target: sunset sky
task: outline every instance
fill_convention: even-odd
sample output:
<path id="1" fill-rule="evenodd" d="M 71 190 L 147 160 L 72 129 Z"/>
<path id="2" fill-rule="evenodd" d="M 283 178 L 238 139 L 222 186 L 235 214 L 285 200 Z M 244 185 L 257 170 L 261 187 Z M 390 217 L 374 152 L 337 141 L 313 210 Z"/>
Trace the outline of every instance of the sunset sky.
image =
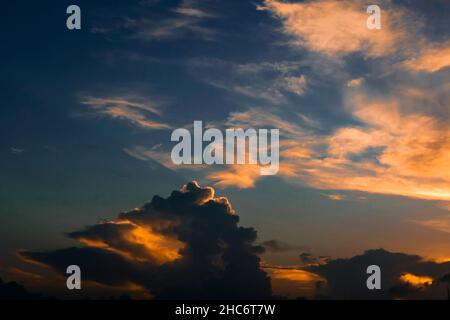
<path id="1" fill-rule="evenodd" d="M 395 0 L 365 2 L 357 0 L 278 1 L 274 0 L 231 0 L 47 1 L 11 1 L 1 5 L 2 61 L 0 124 L 0 277 L 5 281 L 17 281 L 32 292 L 71 298 L 80 296 L 65 291 L 65 264 L 84 262 L 87 269 L 93 260 L 115 269 L 86 271 L 86 295 L 93 297 L 127 293 L 136 298 L 177 297 L 188 287 L 193 297 L 205 297 L 205 291 L 222 299 L 236 288 L 227 285 L 251 279 L 254 286 L 241 294 L 243 298 L 273 296 L 351 298 L 446 297 L 439 285 L 450 272 L 450 2 L 446 0 L 425 1 Z M 172 130 L 191 127 L 199 119 L 209 128 L 276 128 L 280 130 L 280 170 L 276 176 L 261 176 L 258 165 L 174 165 L 170 159 Z M 365 266 L 378 263 L 386 267 L 385 291 L 370 296 L 357 285 L 365 286 Z M 76 3 L 82 11 L 82 30 L 66 29 L 66 7 Z M 380 5 L 382 29 L 370 31 L 366 26 L 368 4 Z M 223 272 L 215 270 L 218 259 L 231 266 Z M 197 280 L 191 282 L 177 279 L 184 272 Z M 212 283 L 207 275 L 221 273 Z"/>

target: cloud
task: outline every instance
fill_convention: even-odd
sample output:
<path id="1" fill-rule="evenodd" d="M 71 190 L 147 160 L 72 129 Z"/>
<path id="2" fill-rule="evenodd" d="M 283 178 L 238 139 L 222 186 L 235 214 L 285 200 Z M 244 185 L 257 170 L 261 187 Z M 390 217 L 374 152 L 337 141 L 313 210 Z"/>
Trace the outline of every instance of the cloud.
<path id="1" fill-rule="evenodd" d="M 418 72 L 436 72 L 441 70 L 450 66 L 450 42 L 439 47 L 426 47 L 425 50 L 422 50 L 421 54 L 413 58 L 404 61 L 403 65 L 406 69 Z"/>
<path id="2" fill-rule="evenodd" d="M 287 87 L 288 90 L 301 96 L 305 94 L 306 83 L 306 79 L 304 75 L 302 75 L 298 77 L 287 77 L 284 79 L 286 83 Z"/>
<path id="3" fill-rule="evenodd" d="M 203 9 L 197 4 L 191 1 L 181 1 L 180 5 L 170 10 L 169 17 L 162 19 L 153 20 L 146 18 L 136 19 L 132 21 L 131 28 L 134 29 L 134 33 L 133 38 L 137 38 L 143 40 L 160 40 L 177 39 L 184 36 L 198 37 L 204 40 L 210 41 L 215 40 L 217 32 L 211 28 L 203 26 L 204 19 L 210 19 L 216 17 L 215 15 Z"/>
<path id="4" fill-rule="evenodd" d="M 13 147 L 11 147 L 10 150 L 12 154 L 22 154 L 25 150 L 25 149 Z"/>
<path id="5" fill-rule="evenodd" d="M 283 2 L 275 0 L 266 0 L 260 9 L 268 10 L 283 21 L 283 31 L 294 38 L 293 44 L 305 47 L 313 51 L 332 56 L 341 56 L 357 52 L 361 52 L 367 56 L 376 57 L 393 51 L 395 47 L 404 37 L 404 32 L 400 26 L 401 12 L 399 7 L 395 10 L 383 9 L 382 29 L 374 31 L 367 28 L 366 21 L 369 16 L 359 1 L 347 1 L 325 0 L 296 3 Z"/>
<path id="6" fill-rule="evenodd" d="M 138 1 L 139 8 L 131 6 L 132 10 L 125 10 L 119 14 L 110 15 L 101 20 L 98 25 L 94 25 L 90 31 L 95 34 L 115 34 L 123 36 L 127 39 L 137 39 L 143 41 L 161 41 L 178 40 L 182 38 L 197 38 L 206 41 L 214 41 L 219 33 L 214 29 L 206 25 L 209 20 L 218 17 L 210 11 L 210 5 L 204 1 L 201 3 L 185 0 L 175 2 L 156 0 Z"/>
<path id="7" fill-rule="evenodd" d="M 443 119 L 440 109 L 448 108 L 446 94 L 442 92 L 446 86 L 430 89 L 418 86 L 406 87 L 400 85 L 382 96 L 373 94 L 364 86 L 349 90 L 344 101 L 346 110 L 359 122 L 351 125 L 343 125 L 326 134 L 318 132 L 314 125 L 315 120 L 305 121 L 299 113 L 296 120 L 292 115 L 288 120 L 281 116 L 279 110 L 263 108 L 250 108 L 244 111 L 230 113 L 226 124 L 233 126 L 262 128 L 267 127 L 280 128 L 280 165 L 279 176 L 291 182 L 295 182 L 319 189 L 354 190 L 375 193 L 392 194 L 424 199 L 450 200 L 450 179 L 448 167 L 450 160 L 450 129 Z M 211 180 L 220 182 L 223 176 L 222 186 L 236 185 L 246 188 L 254 186 L 256 181 L 262 178 L 249 168 L 238 168 L 233 167 L 208 175 Z"/>
<path id="8" fill-rule="evenodd" d="M 170 156 L 170 152 L 163 151 L 160 143 L 149 148 L 142 146 L 135 146 L 122 149 L 125 153 L 134 158 L 142 161 L 155 160 L 160 164 L 168 168 L 174 169 L 178 168 L 173 163 Z"/>
<path id="9" fill-rule="evenodd" d="M 265 272 L 260 269 L 258 254 L 263 253 L 263 247 L 252 244 L 256 239 L 255 229 L 238 226 L 239 219 L 226 198 L 215 197 L 213 188 L 208 187 L 202 188 L 195 181 L 186 185 L 179 191 L 175 191 L 166 199 L 156 196 L 141 208 L 121 213 L 116 220 L 102 222 L 79 231 L 69 233 L 68 236 L 79 241 L 85 246 L 60 249 L 55 251 L 39 252 L 22 251 L 21 255 L 26 259 L 50 266 L 60 274 L 64 274 L 67 265 L 76 264 L 80 266 L 85 279 L 103 285 L 115 286 L 136 285 L 143 287 L 151 294 L 158 298 L 218 299 L 223 298 L 267 298 L 271 296 L 270 281 Z"/>
<path id="10" fill-rule="evenodd" d="M 329 0 L 309 1 L 298 3 L 284 2 L 276 0 L 264 0 L 264 6 L 258 6 L 259 10 L 266 10 L 282 21 L 284 33 L 295 39 L 290 43 L 296 47 L 304 48 L 312 52 L 319 53 L 334 59 L 357 53 L 362 54 L 366 57 L 372 58 L 391 57 L 390 64 L 396 60 L 402 61 L 396 65 L 413 72 L 424 72 L 433 73 L 450 66 L 450 42 L 444 42 L 437 45 L 425 32 L 427 24 L 431 24 L 430 20 L 425 22 L 423 14 L 419 15 L 415 10 L 415 6 L 401 5 L 396 5 L 391 1 L 386 1 L 380 4 L 382 26 L 380 30 L 371 30 L 367 28 L 366 22 L 369 15 L 359 1 L 351 0 Z M 357 82 L 348 82 L 349 86 L 357 85 Z"/>
<path id="11" fill-rule="evenodd" d="M 308 85 L 307 76 L 301 73 L 301 67 L 305 66 L 310 67 L 309 62 L 287 61 L 263 62 L 255 63 L 251 62 L 245 63 L 239 63 L 213 58 L 197 58 L 190 60 L 187 66 L 191 73 L 200 80 L 210 85 L 233 94 L 240 98 L 238 102 L 246 98 L 246 100 L 273 105 L 279 105 L 284 104 L 288 101 L 286 93 L 293 93 L 299 96 L 303 96 L 306 92 Z"/>
<path id="12" fill-rule="evenodd" d="M 326 279 L 327 283 L 328 296 L 335 299 L 378 299 L 411 298 L 446 299 L 445 288 L 440 281 L 436 281 L 446 274 L 450 269 L 450 263 L 438 263 L 424 260 L 419 256 L 389 252 L 382 249 L 376 250 L 369 250 L 360 255 L 345 259 L 334 259 L 325 264 L 308 267 L 306 270 L 317 274 Z M 366 270 L 369 265 L 378 265 L 381 270 L 381 290 L 368 290 L 366 286 L 366 281 L 368 277 Z"/>
<path id="13" fill-rule="evenodd" d="M 450 199 L 450 177 L 447 169 L 450 162 L 450 130 L 437 119 L 432 116 L 414 111 L 402 110 L 402 101 L 408 101 L 400 92 L 395 96 L 379 99 L 356 95 L 351 97 L 348 103 L 353 113 L 365 126 L 341 127 L 326 139 L 327 152 L 326 157 L 309 161 L 310 166 L 314 165 L 319 170 L 312 172 L 310 183 L 320 188 L 350 189 L 371 192 L 403 195 L 420 198 L 446 200 Z"/>
<path id="14" fill-rule="evenodd" d="M 432 278 L 428 276 L 417 276 L 413 274 L 409 273 L 405 273 L 400 276 L 400 281 L 407 283 L 412 286 L 417 288 L 421 288 L 425 286 L 431 285 L 433 282 L 433 278 Z"/>
<path id="15" fill-rule="evenodd" d="M 363 83 L 364 79 L 362 78 L 354 78 L 356 79 L 352 79 L 347 82 L 347 87 L 353 88 L 351 87 L 357 87 L 361 85 Z"/>
<path id="16" fill-rule="evenodd" d="M 271 277 L 274 293 L 292 298 L 331 299 L 446 299 L 446 285 L 450 269 L 450 262 L 440 263 L 426 260 L 419 256 L 402 253 L 395 253 L 381 249 L 368 250 L 360 255 L 348 258 L 332 259 L 328 257 L 316 257 L 306 251 L 300 255 L 302 266 L 263 266 Z M 366 272 L 367 267 L 371 265 L 378 265 L 381 270 L 381 290 L 369 290 L 366 285 L 366 281 L 369 276 Z"/>
<path id="17" fill-rule="evenodd" d="M 238 164 L 234 165 L 230 165 L 223 169 L 216 170 L 211 172 L 207 175 L 207 179 L 214 182 L 218 186 L 223 188 L 232 187 L 237 187 L 242 189 L 251 188 L 255 186 L 256 181 L 262 178 L 260 170 L 260 166 L 255 164 Z"/>
<path id="18" fill-rule="evenodd" d="M 182 15 L 195 17 L 200 18 L 212 17 L 212 15 L 207 13 L 204 11 L 197 8 L 183 7 L 178 7 L 180 8 L 176 8 L 174 11 Z"/>
<path id="19" fill-rule="evenodd" d="M 428 228 L 447 233 L 450 233 L 450 216 L 443 216 L 445 217 L 441 217 L 432 219 L 420 220 L 421 221 L 416 220 L 411 221 L 417 223 Z"/>
<path id="20" fill-rule="evenodd" d="M 168 124 L 154 120 L 149 120 L 148 115 L 152 115 L 159 118 L 161 114 L 159 110 L 156 106 L 124 97 L 99 98 L 95 97 L 84 97 L 81 103 L 89 106 L 95 110 L 97 114 L 109 117 L 115 119 L 120 119 L 125 120 L 142 128 L 149 129 L 169 129 L 170 127 Z"/>

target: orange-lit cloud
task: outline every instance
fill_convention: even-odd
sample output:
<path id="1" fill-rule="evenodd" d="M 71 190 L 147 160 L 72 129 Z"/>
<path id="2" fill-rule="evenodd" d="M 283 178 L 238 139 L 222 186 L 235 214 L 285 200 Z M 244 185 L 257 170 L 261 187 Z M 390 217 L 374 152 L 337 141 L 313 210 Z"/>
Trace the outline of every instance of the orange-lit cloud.
<path id="1" fill-rule="evenodd" d="M 350 103 L 354 109 L 354 115 L 366 124 L 366 127 L 346 127 L 339 129 L 327 138 L 328 156 L 322 159 L 313 159 L 304 162 L 304 166 L 310 175 L 310 183 L 315 186 L 321 188 L 351 189 L 371 192 L 403 195 L 421 198 L 446 200 L 450 199 L 450 130 L 428 115 L 417 113 L 405 113 L 401 111 L 400 100 L 392 99 L 384 101 L 371 100 L 361 96 L 352 96 Z M 378 148 L 377 163 L 372 160 L 352 161 L 348 159 L 352 155 L 360 154 L 370 148 Z"/>
<path id="2" fill-rule="evenodd" d="M 98 114 L 117 119 L 120 119 L 128 121 L 142 128 L 149 129 L 167 129 L 171 127 L 167 124 L 156 120 L 152 120 L 148 118 L 148 114 L 152 114 L 160 117 L 160 112 L 157 107 L 151 104 L 147 104 L 123 97 L 101 98 L 91 97 L 87 97 L 82 100 L 82 104 L 92 107 Z"/>
<path id="3" fill-rule="evenodd" d="M 276 0 L 266 0 L 265 5 L 257 8 L 264 10 L 269 10 L 283 22 L 284 32 L 295 39 L 292 43 L 296 46 L 300 46 L 314 52 L 318 52 L 334 58 L 357 52 L 361 53 L 368 57 L 381 57 L 395 54 L 397 58 L 403 60 L 398 65 L 408 70 L 416 72 L 435 72 L 450 66 L 450 43 L 446 42 L 438 46 L 429 40 L 422 32 L 424 23 L 421 18 L 412 13 L 405 7 L 396 6 L 391 3 L 384 3 L 381 9 L 381 19 L 382 27 L 378 30 L 369 30 L 366 25 L 368 15 L 359 1 L 355 0 L 324 0 L 301 2 L 284 2 Z M 347 83 L 349 87 L 360 85 L 357 78 Z"/>
<path id="4" fill-rule="evenodd" d="M 325 0 L 296 3 L 291 3 L 274 0 L 266 0 L 263 9 L 269 10 L 283 20 L 285 32 L 295 38 L 295 44 L 306 47 L 313 51 L 323 53 L 327 55 L 342 55 L 357 52 L 363 52 L 369 56 L 380 56 L 393 51 L 397 43 L 403 39 L 404 33 L 398 22 L 401 17 L 401 11 L 383 8 L 382 26 L 381 30 L 369 30 L 365 24 L 369 16 L 358 1 L 347 1 Z"/>
<path id="5" fill-rule="evenodd" d="M 441 264 L 441 263 L 445 263 L 450 262 L 450 257 L 441 257 L 434 259 L 434 262 Z"/>
<path id="6" fill-rule="evenodd" d="M 429 114 L 421 113 L 413 104 L 417 96 L 424 97 L 433 104 L 439 99 L 436 93 L 415 88 L 415 95 L 411 98 L 411 89 L 399 91 L 398 96 L 388 96 L 384 98 L 367 96 L 362 90 L 349 93 L 346 103 L 347 108 L 363 125 L 341 127 L 327 136 L 320 136 L 310 132 L 294 121 L 283 120 L 276 115 L 262 112 L 258 114 L 253 108 L 245 112 L 235 113 L 230 116 L 231 123 L 251 127 L 276 126 L 280 128 L 283 138 L 280 147 L 280 169 L 278 175 L 290 181 L 297 181 L 319 189 L 351 190 L 400 195 L 425 199 L 450 200 L 450 128 Z M 208 174 L 209 178 L 223 187 L 235 185 L 244 188 L 254 187 L 256 181 L 261 178 L 256 166 L 242 166 L 236 165 Z M 402 101 L 412 102 L 409 111 Z M 356 156 L 362 156 L 358 161 L 351 158 Z M 363 156 L 368 152 L 376 152 L 372 155 Z"/>
<path id="7" fill-rule="evenodd" d="M 446 45 L 438 48 L 430 47 L 425 49 L 421 54 L 404 62 L 404 67 L 410 70 L 422 72 L 435 72 L 450 66 L 450 43 Z"/>
<path id="8" fill-rule="evenodd" d="M 225 170 L 221 170 L 213 172 L 207 175 L 208 179 L 215 182 L 215 184 L 219 186 L 224 188 L 228 187 L 235 186 L 239 188 L 251 188 L 255 186 L 256 181 L 262 177 L 260 173 L 260 165 L 244 164 L 241 165 L 234 165 L 226 167 Z"/>
<path id="9" fill-rule="evenodd" d="M 419 276 L 409 273 L 405 273 L 400 276 L 400 280 L 413 286 L 414 287 L 422 287 L 433 284 L 433 280 L 431 277 L 427 276 Z"/>
<path id="10" fill-rule="evenodd" d="M 164 235 L 153 230 L 152 226 L 146 225 L 139 225 L 127 220 L 119 220 L 115 221 L 102 222 L 102 226 L 106 226 L 109 224 L 113 226 L 120 226 L 122 232 L 114 237 L 115 238 L 87 235 L 82 235 L 74 234 L 73 237 L 87 246 L 105 249 L 120 255 L 127 259 L 139 261 L 143 262 L 149 260 L 157 264 L 161 264 L 181 258 L 180 251 L 184 247 L 184 243 L 175 238 Z"/>

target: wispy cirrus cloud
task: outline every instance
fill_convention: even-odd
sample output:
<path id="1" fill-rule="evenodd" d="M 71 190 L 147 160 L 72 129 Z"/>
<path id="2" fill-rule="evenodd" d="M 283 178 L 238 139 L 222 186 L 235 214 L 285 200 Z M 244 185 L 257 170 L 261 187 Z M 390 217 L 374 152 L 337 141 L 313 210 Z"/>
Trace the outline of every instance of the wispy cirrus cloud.
<path id="1" fill-rule="evenodd" d="M 164 19 L 159 19 L 156 23 L 154 20 L 145 18 L 137 19 L 132 20 L 131 28 L 134 30 L 133 38 L 137 38 L 143 40 L 157 40 L 176 39 L 185 36 L 190 36 L 200 38 L 209 41 L 215 40 L 218 31 L 204 25 L 205 20 L 216 17 L 217 16 L 203 8 L 202 8 L 201 4 L 191 1 L 181 1 L 179 6 L 170 9 L 169 12 L 168 17 Z"/>
<path id="2" fill-rule="evenodd" d="M 160 1 L 159 0 L 153 1 L 138 1 L 139 11 L 133 10 L 127 12 L 123 12 L 119 15 L 113 16 L 113 24 L 110 17 L 108 17 L 93 26 L 90 31 L 95 34 L 120 34 L 124 36 L 128 39 L 136 39 L 144 41 L 159 41 L 178 40 L 182 38 L 193 38 L 208 41 L 215 41 L 219 31 L 207 25 L 209 20 L 219 17 L 206 1 L 199 2 L 187 0 L 183 0 L 178 2 Z"/>
<path id="3" fill-rule="evenodd" d="M 308 65 L 308 62 L 288 61 L 284 61 L 252 63 L 239 63 L 213 58 L 196 58 L 190 60 L 187 66 L 188 70 L 202 81 L 214 87 L 222 89 L 240 98 L 249 98 L 246 100 L 251 100 L 272 105 L 279 105 L 284 104 L 288 101 L 287 94 L 294 94 L 302 97 L 308 90 L 308 77 L 302 72 L 302 68 Z"/>
<path id="4" fill-rule="evenodd" d="M 416 223 L 421 225 L 432 229 L 450 234 L 450 216 L 444 216 L 442 217 L 437 217 L 432 219 L 420 220 L 413 220 L 412 222 Z"/>
<path id="5" fill-rule="evenodd" d="M 149 129 L 169 129 L 171 126 L 157 119 L 150 119 L 150 115 L 155 118 L 160 118 L 161 114 L 160 110 L 153 104 L 143 102 L 134 98 L 115 96 L 104 98 L 103 98 L 89 96 L 82 98 L 81 103 L 90 107 L 98 114 L 115 119 L 121 119 L 129 122 L 142 128 Z"/>

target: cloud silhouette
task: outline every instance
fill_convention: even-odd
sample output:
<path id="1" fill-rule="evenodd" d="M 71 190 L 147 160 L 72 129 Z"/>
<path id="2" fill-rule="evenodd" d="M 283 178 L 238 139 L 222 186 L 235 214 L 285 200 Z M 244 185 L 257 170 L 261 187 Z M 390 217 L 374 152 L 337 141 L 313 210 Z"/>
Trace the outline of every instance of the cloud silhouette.
<path id="1" fill-rule="evenodd" d="M 424 260 L 421 256 L 389 252 L 382 249 L 367 250 L 364 254 L 345 259 L 334 259 L 325 264 L 311 266 L 306 269 L 323 277 L 327 280 L 328 294 L 331 298 L 344 299 L 378 299 L 411 298 L 446 299 L 446 290 L 441 279 L 450 271 L 450 262 L 440 263 Z M 371 265 L 378 265 L 381 270 L 381 290 L 367 290 L 366 281 L 369 276 L 366 272 L 367 267 Z"/>
<path id="2" fill-rule="evenodd" d="M 155 298 L 202 299 L 218 299 L 271 298 L 271 282 L 266 273 L 260 269 L 258 255 L 264 251 L 264 247 L 253 244 L 258 235 L 254 229 L 238 226 L 239 218 L 226 198 L 215 197 L 213 188 L 208 187 L 202 188 L 195 181 L 185 185 L 179 191 L 175 191 L 167 198 L 156 196 L 141 208 L 121 213 L 116 220 L 102 222 L 68 234 L 68 236 L 83 243 L 84 247 L 75 247 L 45 252 L 35 252 L 25 251 L 19 252 L 24 258 L 50 266 L 59 273 L 65 275 L 66 267 L 74 264 L 80 266 L 84 280 L 88 280 L 107 285 L 120 286 L 134 284 L 146 288 Z"/>

